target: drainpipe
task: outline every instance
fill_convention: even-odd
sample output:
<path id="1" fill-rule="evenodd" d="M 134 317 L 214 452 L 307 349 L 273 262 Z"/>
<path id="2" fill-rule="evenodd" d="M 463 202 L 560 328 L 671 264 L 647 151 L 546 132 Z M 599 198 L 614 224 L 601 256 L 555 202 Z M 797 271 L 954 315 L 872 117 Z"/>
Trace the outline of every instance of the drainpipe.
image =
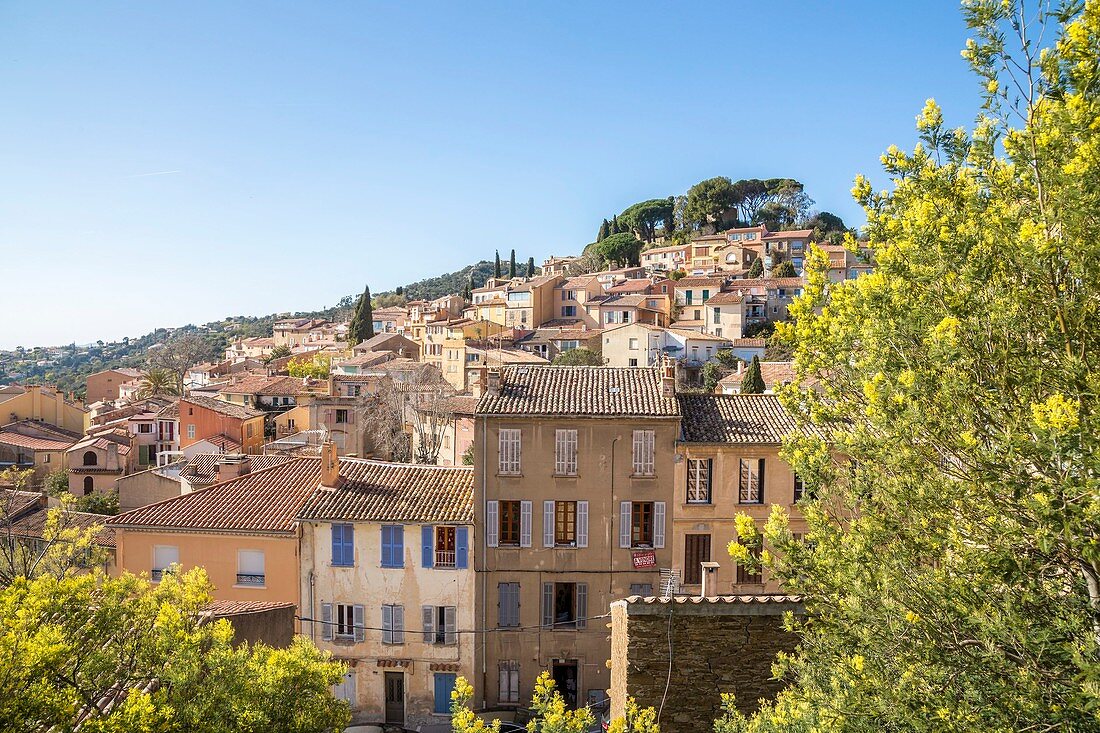
<path id="1" fill-rule="evenodd" d="M 480 699 L 480 707 L 484 709 L 486 702 L 487 676 L 487 634 L 485 628 L 486 623 L 485 619 L 487 606 L 487 581 L 485 575 L 487 568 L 487 513 L 487 487 L 486 483 L 487 461 L 487 418 L 484 414 L 481 418 L 482 428 L 482 445 L 480 510 L 483 516 L 482 545 L 483 549 L 480 555 L 480 562 L 483 575 L 481 584 L 482 604 L 481 644 L 482 648 L 482 679 Z"/>
<path id="2" fill-rule="evenodd" d="M 313 570 L 310 570 L 308 577 L 309 587 L 309 611 L 311 619 L 316 619 L 315 608 L 315 576 Z M 310 621 L 310 636 L 312 641 L 316 643 L 316 625 L 314 621 Z"/>
<path id="3" fill-rule="evenodd" d="M 608 601 L 609 603 L 613 596 L 613 563 L 615 543 L 614 520 L 616 515 L 614 483 L 615 477 L 615 448 L 617 443 L 622 437 L 617 435 L 613 440 L 611 445 L 610 476 L 610 490 L 611 506 L 609 512 L 609 523 L 608 552 L 609 556 L 608 565 L 609 576 L 608 580 L 609 584 Z"/>

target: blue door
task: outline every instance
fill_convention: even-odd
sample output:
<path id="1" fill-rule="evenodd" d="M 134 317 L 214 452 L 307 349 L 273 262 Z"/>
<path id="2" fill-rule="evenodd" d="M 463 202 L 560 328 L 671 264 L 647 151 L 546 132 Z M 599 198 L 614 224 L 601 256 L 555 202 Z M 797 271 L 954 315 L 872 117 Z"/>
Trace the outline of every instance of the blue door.
<path id="1" fill-rule="evenodd" d="M 438 714 L 446 714 L 450 712 L 451 702 L 451 694 L 455 686 L 456 680 L 456 675 L 452 673 L 435 673 L 434 678 L 434 712 Z"/>

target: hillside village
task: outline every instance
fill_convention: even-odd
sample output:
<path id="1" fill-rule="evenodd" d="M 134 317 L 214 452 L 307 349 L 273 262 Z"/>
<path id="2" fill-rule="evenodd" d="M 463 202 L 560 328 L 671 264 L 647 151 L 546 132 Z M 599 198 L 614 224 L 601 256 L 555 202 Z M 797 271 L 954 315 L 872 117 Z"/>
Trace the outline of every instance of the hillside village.
<path id="1" fill-rule="evenodd" d="M 206 567 L 220 601 L 265 612 L 294 607 L 298 631 L 353 665 L 337 694 L 350 702 L 355 720 L 431 724 L 448 711 L 457 675 L 473 680 L 478 707 L 506 710 L 529 698 L 537 674 L 549 669 L 570 706 L 604 704 L 612 684 L 604 617 L 613 601 L 628 597 L 681 597 L 702 592 L 703 568 L 714 564 L 711 591 L 722 594 L 770 594 L 779 589 L 767 575 L 720 558 L 735 535 L 732 514 L 745 509 L 763 521 L 767 504 L 790 506 L 798 528 L 799 480 L 779 457 L 780 438 L 793 424 L 772 391 L 794 377 L 790 363 L 767 360 L 766 338 L 804 286 L 802 270 L 814 246 L 827 258 L 827 278 L 842 282 L 871 270 L 869 256 L 815 240 L 813 228 L 772 231 L 761 225 L 699 232 L 682 243 L 654 240 L 619 263 L 586 254 L 548 257 L 538 268 L 498 260 L 482 284 L 428 300 L 362 295 L 348 321 L 303 316 L 274 320 L 271 333 L 227 341 L 219 359 L 188 363 L 204 346 L 182 333 L 152 348 L 148 366 L 104 369 L 87 377 L 82 402 L 48 384 L 14 383 L 0 388 L 0 466 L 29 472 L 25 488 L 78 497 L 74 521 L 90 524 L 104 511 L 101 545 L 110 552 L 109 571 L 143 573 L 156 580 L 175 568 Z M 55 499 L 45 498 L 24 511 L 40 516 Z M 493 633 L 472 643 L 466 633 L 489 625 Z M 714 716 L 721 701 L 712 699 L 705 713 Z"/>

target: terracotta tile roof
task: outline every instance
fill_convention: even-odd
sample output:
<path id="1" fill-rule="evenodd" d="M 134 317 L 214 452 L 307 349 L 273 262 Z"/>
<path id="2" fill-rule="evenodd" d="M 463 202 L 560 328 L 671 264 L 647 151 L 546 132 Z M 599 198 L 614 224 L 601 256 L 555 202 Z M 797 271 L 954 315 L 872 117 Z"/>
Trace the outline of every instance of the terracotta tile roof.
<path id="1" fill-rule="evenodd" d="M 591 275 L 585 275 L 583 276 L 575 276 L 567 278 L 558 284 L 555 288 L 564 290 L 575 289 L 582 289 L 591 285 L 596 278 Z"/>
<path id="2" fill-rule="evenodd" d="M 426 523 L 473 524 L 472 491 L 473 467 L 444 467 L 409 464 L 397 464 L 358 459 L 340 459 L 340 485 L 336 487 L 320 487 L 308 500 L 298 514 L 299 519 L 348 521 L 384 521 Z"/>
<path id="3" fill-rule="evenodd" d="M 729 339 L 708 334 L 693 330 L 682 330 L 674 327 L 666 329 L 668 332 L 679 337 L 696 341 L 705 341 L 725 343 L 729 343 Z"/>
<path id="4" fill-rule="evenodd" d="M 620 294 L 642 292 L 646 291 L 654 285 L 649 279 L 631 279 L 623 281 L 608 289 L 607 292 L 611 294 Z"/>
<path id="5" fill-rule="evenodd" d="M 116 516 L 109 526 L 126 529 L 165 529 L 202 532 L 247 532 L 292 534 L 295 526 L 295 516 L 320 483 L 320 459 L 315 457 L 297 457 L 275 466 L 127 512 Z"/>
<path id="6" fill-rule="evenodd" d="M 475 413 L 479 398 L 470 396 L 456 395 L 444 401 L 443 406 L 446 411 L 460 415 L 472 415 Z"/>
<path id="7" fill-rule="evenodd" d="M 701 597 L 697 596 L 674 596 L 670 597 L 656 596 L 646 597 L 635 595 L 623 599 L 629 604 L 662 605 L 776 605 L 801 604 L 804 596 L 796 595 L 770 594 L 760 594 L 756 595 L 744 594 Z"/>
<path id="8" fill-rule="evenodd" d="M 673 285 L 677 289 L 708 287 L 721 288 L 726 282 L 726 277 L 686 277 L 673 281 Z"/>
<path id="9" fill-rule="evenodd" d="M 272 610 L 287 608 L 295 608 L 296 604 L 292 602 L 264 601 L 247 601 L 215 600 L 203 606 L 202 611 L 216 618 L 220 618 L 237 615 L 264 612 Z"/>
<path id="10" fill-rule="evenodd" d="M 672 245 L 652 248 L 643 250 L 641 253 L 642 257 L 648 254 L 658 254 L 677 251 L 684 249 L 691 245 L 685 244 L 680 245 Z"/>
<path id="11" fill-rule="evenodd" d="M 676 399 L 662 396 L 660 379 L 656 368 L 623 368 L 580 366 L 539 366 L 535 367 L 510 367 L 503 369 L 498 393 L 483 395 L 478 405 L 477 413 L 487 415 L 573 415 L 591 417 L 677 417 L 681 413 Z"/>
<path id="12" fill-rule="evenodd" d="M 217 481 L 218 465 L 224 459 L 226 454 L 218 454 L 205 453 L 194 456 L 180 472 L 180 476 L 193 484 L 209 484 Z M 285 456 L 274 454 L 249 456 L 249 472 L 255 472 L 285 463 L 289 459 Z"/>
<path id="13" fill-rule="evenodd" d="M 358 344 L 354 348 L 358 351 L 370 351 L 377 350 L 391 341 L 395 341 L 402 346 L 404 346 L 410 343 L 415 344 L 416 342 L 401 334 L 393 333 L 380 333 Z M 377 315 L 377 310 L 374 315 Z"/>
<path id="14" fill-rule="evenodd" d="M 94 537 L 94 542 L 97 546 L 112 548 L 116 546 L 114 530 L 107 526 L 107 522 L 114 518 L 110 516 L 80 512 L 71 511 L 65 513 L 63 525 L 66 529 L 86 530 L 96 526 L 100 527 Z M 12 523 L 12 533 L 18 536 L 25 537 L 42 538 L 49 515 L 47 506 L 37 510 Z"/>
<path id="15" fill-rule="evenodd" d="M 734 290 L 721 292 L 711 296 L 706 303 L 707 306 L 713 306 L 729 304 L 739 304 L 744 300 L 745 296 L 742 291 Z"/>
<path id="16" fill-rule="evenodd" d="M 45 498 L 42 493 L 16 490 L 12 489 L 0 489 L 0 515 L 6 519 L 15 519 L 26 512 L 35 510 L 45 504 Z"/>
<path id="17" fill-rule="evenodd" d="M 690 443 L 777 444 L 781 442 L 784 435 L 800 429 L 775 395 L 724 395 L 684 394 L 677 397 L 683 414 L 681 440 Z M 818 431 L 809 429 L 810 434 L 824 435 Z"/>
<path id="18" fill-rule="evenodd" d="M 769 232 L 764 235 L 763 239 L 780 239 L 807 238 L 811 236 L 813 232 L 812 228 L 802 230 L 792 230 L 776 232 Z"/>
<path id="19" fill-rule="evenodd" d="M 242 448 L 241 443 L 234 439 L 224 434 L 219 434 L 201 439 L 204 440 L 220 450 L 224 453 L 239 453 Z"/>
<path id="20" fill-rule="evenodd" d="M 231 383 L 219 391 L 220 394 L 235 394 L 277 396 L 296 396 L 305 392 L 302 379 L 288 376 L 277 376 L 271 377 L 259 375 L 248 375 Z"/>
<path id="21" fill-rule="evenodd" d="M 766 344 L 766 339 L 762 338 L 739 338 L 732 341 L 733 346 L 743 348 L 765 348 Z"/>
<path id="22" fill-rule="evenodd" d="M 777 386 L 795 381 L 794 362 L 787 361 L 760 361 L 761 375 L 767 389 L 773 389 Z M 719 381 L 719 385 L 732 385 L 739 386 L 745 373 L 741 372 L 728 375 Z M 808 386 L 817 380 L 807 380 L 804 384 Z M 763 338 L 756 340 L 763 342 Z"/>
<path id="23" fill-rule="evenodd" d="M 178 419 L 180 414 L 179 407 L 179 400 L 176 400 L 162 409 L 157 413 L 157 417 L 163 419 Z"/>
<path id="24" fill-rule="evenodd" d="M 615 294 L 609 296 L 600 303 L 601 307 L 605 306 L 612 307 L 644 307 L 647 300 L 653 296 L 642 294 Z"/>
<path id="25" fill-rule="evenodd" d="M 74 445 L 76 441 L 72 439 L 42 437 L 26 435 L 6 429 L 0 429 L 0 444 L 35 451 L 64 451 Z"/>
<path id="26" fill-rule="evenodd" d="M 767 289 L 782 288 L 800 288 L 805 287 L 806 282 L 804 278 L 798 277 L 787 277 L 785 278 L 754 278 L 750 279 L 746 278 L 733 280 L 729 282 L 728 286 L 731 291 L 741 289 L 759 287 Z"/>
<path id="27" fill-rule="evenodd" d="M 191 395 L 181 399 L 181 409 L 187 404 L 198 406 L 236 419 L 248 419 L 263 415 L 262 411 L 256 410 L 243 405 L 230 403 L 210 397 L 196 395 Z"/>
<path id="28" fill-rule="evenodd" d="M 683 329 L 694 330 L 703 326 L 705 322 L 701 319 L 682 319 L 676 321 L 671 324 L 671 327 L 678 329 Z"/>

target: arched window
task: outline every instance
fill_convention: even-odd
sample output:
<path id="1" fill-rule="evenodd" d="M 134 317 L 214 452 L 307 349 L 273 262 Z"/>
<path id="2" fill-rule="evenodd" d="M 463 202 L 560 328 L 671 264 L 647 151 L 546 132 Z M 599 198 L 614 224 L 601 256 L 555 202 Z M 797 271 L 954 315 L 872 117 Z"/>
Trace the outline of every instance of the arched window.
<path id="1" fill-rule="evenodd" d="M 94 485 L 93 478 L 90 476 L 84 478 L 83 485 L 83 491 L 85 496 L 92 494 L 94 489 Z"/>
<path id="2" fill-rule="evenodd" d="M 726 259 L 726 263 L 736 263 L 737 259 L 736 253 L 732 253 L 727 254 Z"/>
<path id="3" fill-rule="evenodd" d="M 86 451 L 83 456 L 83 466 L 96 466 L 98 461 L 97 454 L 93 451 Z"/>

